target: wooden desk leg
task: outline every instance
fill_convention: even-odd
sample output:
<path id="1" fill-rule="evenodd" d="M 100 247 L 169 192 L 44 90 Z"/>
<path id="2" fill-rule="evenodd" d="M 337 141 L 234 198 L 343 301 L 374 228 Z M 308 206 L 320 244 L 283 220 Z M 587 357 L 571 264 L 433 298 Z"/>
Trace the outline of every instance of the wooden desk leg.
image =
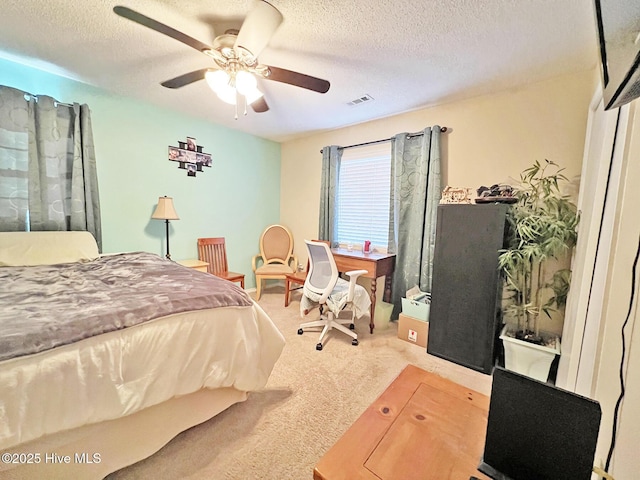
<path id="1" fill-rule="evenodd" d="M 374 330 L 375 326 L 374 318 L 376 301 L 376 295 L 377 279 L 373 278 L 371 281 L 371 293 L 370 298 L 371 296 L 370 319 L 370 333 L 372 334 Z"/>
<path id="2" fill-rule="evenodd" d="M 385 289 L 384 293 L 383 300 L 388 303 L 391 303 L 392 285 L 392 276 L 390 275 L 386 275 L 385 278 Z"/>

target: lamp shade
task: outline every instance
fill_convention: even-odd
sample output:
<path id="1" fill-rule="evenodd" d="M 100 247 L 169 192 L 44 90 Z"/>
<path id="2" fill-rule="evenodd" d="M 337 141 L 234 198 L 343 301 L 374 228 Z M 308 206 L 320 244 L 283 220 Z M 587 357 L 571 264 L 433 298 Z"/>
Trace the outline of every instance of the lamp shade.
<path id="1" fill-rule="evenodd" d="M 220 70 L 210 71 L 205 72 L 205 79 L 211 89 L 215 92 L 217 92 L 227 86 L 229 86 L 229 82 L 230 78 L 226 71 Z"/>
<path id="2" fill-rule="evenodd" d="M 159 198 L 157 206 L 151 218 L 153 219 L 172 220 L 178 220 L 179 218 L 175 210 L 172 197 L 163 196 Z"/>
<path id="3" fill-rule="evenodd" d="M 246 99 L 247 104 L 251 104 L 263 96 L 263 94 L 257 87 L 252 90 L 244 94 Z"/>
<path id="4" fill-rule="evenodd" d="M 239 93 L 246 96 L 249 92 L 253 92 L 257 87 L 257 82 L 256 77 L 247 71 L 243 70 L 239 70 L 236 75 L 236 88 Z"/>

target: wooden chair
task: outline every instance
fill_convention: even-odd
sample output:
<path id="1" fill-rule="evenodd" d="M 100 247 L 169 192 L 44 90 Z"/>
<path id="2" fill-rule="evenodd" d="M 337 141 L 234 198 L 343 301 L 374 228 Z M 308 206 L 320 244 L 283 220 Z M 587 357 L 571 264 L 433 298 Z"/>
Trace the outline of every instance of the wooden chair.
<path id="1" fill-rule="evenodd" d="M 197 240 L 198 250 L 198 259 L 208 263 L 207 271 L 209 273 L 232 282 L 240 282 L 241 288 L 244 288 L 244 274 L 229 271 L 224 237 L 217 237 L 215 238 L 200 238 Z"/>
<path id="2" fill-rule="evenodd" d="M 297 267 L 297 258 L 293 253 L 293 237 L 290 231 L 285 227 L 281 225 L 271 225 L 261 234 L 259 245 L 260 253 L 253 256 L 252 261 L 252 268 L 255 274 L 256 282 L 256 299 L 260 299 L 262 287 L 262 281 L 268 279 L 280 279 L 284 280 L 286 275 L 294 273 Z"/>
<path id="3" fill-rule="evenodd" d="M 284 306 L 288 307 L 290 300 L 290 293 L 295 290 L 301 289 L 306 279 L 308 272 L 308 264 L 306 271 L 298 271 L 291 273 L 285 275 L 285 299 Z"/>

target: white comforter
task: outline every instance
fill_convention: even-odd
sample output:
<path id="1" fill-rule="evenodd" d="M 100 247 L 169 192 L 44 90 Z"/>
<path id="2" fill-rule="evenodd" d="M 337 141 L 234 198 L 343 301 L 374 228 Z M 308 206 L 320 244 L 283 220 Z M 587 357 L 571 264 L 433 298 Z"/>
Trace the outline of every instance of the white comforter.
<path id="1" fill-rule="evenodd" d="M 256 390 L 264 386 L 284 346 L 284 338 L 263 310 L 255 303 L 250 307 L 227 307 L 183 313 L 160 318 L 140 325 L 94 337 L 47 351 L 0 362 L 0 451 L 14 446 L 56 432 L 127 415 L 177 396 L 191 393 L 203 388 L 233 387 L 242 391 Z"/>

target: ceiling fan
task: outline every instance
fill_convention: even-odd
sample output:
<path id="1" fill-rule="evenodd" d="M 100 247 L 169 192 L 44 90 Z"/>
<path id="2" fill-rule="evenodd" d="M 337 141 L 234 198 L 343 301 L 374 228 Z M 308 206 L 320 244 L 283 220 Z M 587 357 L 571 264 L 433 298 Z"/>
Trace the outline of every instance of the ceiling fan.
<path id="1" fill-rule="evenodd" d="M 205 68 L 187 73 L 161 83 L 164 87 L 176 89 L 204 79 L 221 100 L 236 106 L 236 120 L 238 104 L 244 99 L 244 115 L 249 104 L 255 112 L 267 112 L 269 108 L 263 93 L 258 88 L 256 79 L 264 79 L 288 84 L 325 94 L 330 88 L 330 83 L 326 80 L 289 70 L 259 63 L 258 56 L 267 44 L 283 20 L 282 14 L 272 5 L 265 1 L 260 0 L 249 12 L 239 30 L 228 30 L 223 34 L 215 38 L 212 47 L 183 33 L 124 6 L 115 6 L 113 10 L 118 15 L 177 40 L 205 54 L 215 62 L 215 67 Z"/>

